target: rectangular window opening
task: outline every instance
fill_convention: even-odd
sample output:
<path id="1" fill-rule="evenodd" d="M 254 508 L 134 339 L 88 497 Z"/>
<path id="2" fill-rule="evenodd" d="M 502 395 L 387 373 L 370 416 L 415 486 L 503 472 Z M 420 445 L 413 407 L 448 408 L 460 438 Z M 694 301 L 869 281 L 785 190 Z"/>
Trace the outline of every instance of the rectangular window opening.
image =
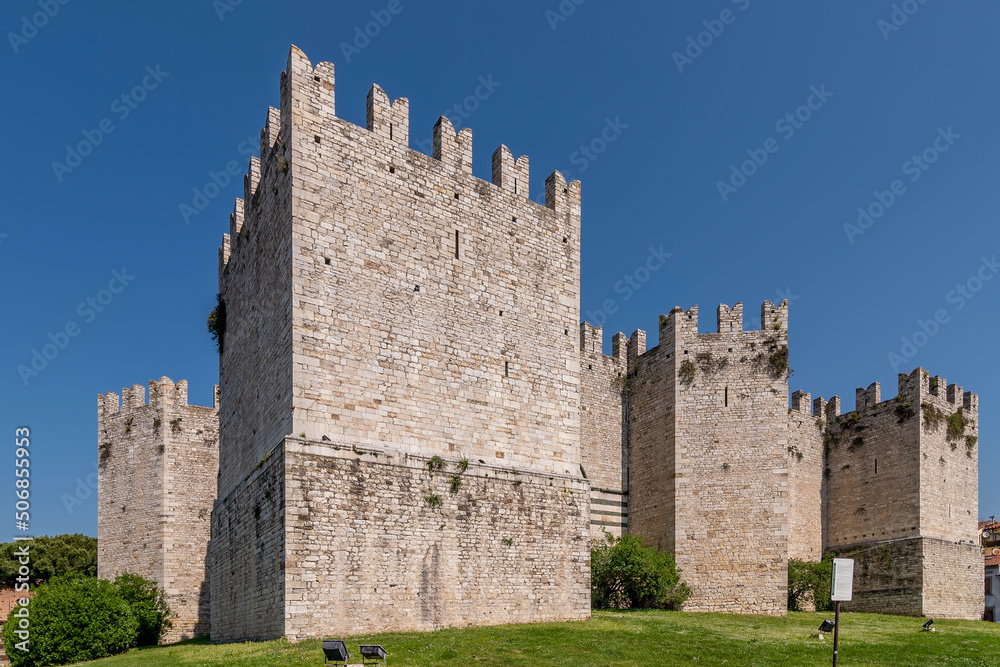
<path id="1" fill-rule="evenodd" d="M 509 361 L 505 361 L 505 377 L 509 377 Z"/>
<path id="2" fill-rule="evenodd" d="M 727 385 L 724 390 L 724 407 L 728 407 L 728 391 L 729 389 Z"/>
<path id="3" fill-rule="evenodd" d="M 389 137 L 391 141 L 393 138 L 393 124 L 390 123 L 389 128 Z"/>
<path id="4" fill-rule="evenodd" d="M 457 229 L 455 232 L 455 258 L 458 259 L 460 258 L 460 234 Z"/>
<path id="5" fill-rule="evenodd" d="M 874 461 L 874 467 L 876 476 L 878 472 L 878 462 L 877 457 Z"/>

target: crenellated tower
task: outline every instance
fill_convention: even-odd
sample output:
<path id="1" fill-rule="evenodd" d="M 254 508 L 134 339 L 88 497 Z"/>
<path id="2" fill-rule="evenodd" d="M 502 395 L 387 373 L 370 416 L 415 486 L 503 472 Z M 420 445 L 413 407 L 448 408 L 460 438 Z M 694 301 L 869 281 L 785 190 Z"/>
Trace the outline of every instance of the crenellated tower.
<path id="1" fill-rule="evenodd" d="M 647 351 L 646 334 L 639 329 L 629 339 L 627 352 L 629 509 L 627 530 L 674 554 L 694 595 L 684 607 L 689 610 L 779 614 L 785 613 L 788 530 L 788 477 L 786 467 L 787 434 L 788 304 L 765 302 L 761 307 L 762 330 L 743 331 L 742 304 L 717 308 L 715 333 L 698 333 L 698 307 L 676 308 L 659 319 L 659 345 Z"/>
<path id="2" fill-rule="evenodd" d="M 112 392 L 98 396 L 98 576 L 108 580 L 128 571 L 156 581 L 165 590 L 168 604 L 174 614 L 173 625 L 163 641 L 172 642 L 209 634 L 209 589 L 206 553 L 210 530 L 210 513 L 215 497 L 215 482 L 218 471 L 218 387 L 211 407 L 188 405 L 186 380 L 175 383 L 165 377 L 149 383 L 149 404 L 144 386 L 137 384 L 122 390 L 121 396 Z"/>
<path id="3" fill-rule="evenodd" d="M 213 640 L 321 636 L 333 626 L 346 633 L 582 618 L 589 616 L 589 485 L 581 467 L 579 316 L 580 186 L 554 171 L 546 180 L 545 205 L 529 200 L 529 161 L 501 145 L 492 156 L 492 184 L 472 175 L 472 133 L 442 117 L 433 127 L 433 156 L 409 149 L 408 104 L 373 85 L 366 101 L 366 127 L 355 126 L 336 116 L 334 65 L 312 63 L 293 46 L 280 81 L 281 108 L 269 110 L 261 138 L 261 158 L 252 160 L 220 251 L 220 291 L 228 315 L 219 370 L 222 389 L 218 503 L 213 516 Z"/>
<path id="4" fill-rule="evenodd" d="M 856 390 L 856 410 L 840 415 L 840 397 L 834 397 L 826 409 L 826 431 L 821 435 L 825 454 L 823 473 L 825 509 L 824 548 L 856 559 L 854 610 L 951 618 L 978 619 L 982 613 L 981 560 L 977 541 L 978 471 L 978 395 L 918 368 L 910 374 L 899 374 L 897 397 L 883 401 L 879 382 Z"/>

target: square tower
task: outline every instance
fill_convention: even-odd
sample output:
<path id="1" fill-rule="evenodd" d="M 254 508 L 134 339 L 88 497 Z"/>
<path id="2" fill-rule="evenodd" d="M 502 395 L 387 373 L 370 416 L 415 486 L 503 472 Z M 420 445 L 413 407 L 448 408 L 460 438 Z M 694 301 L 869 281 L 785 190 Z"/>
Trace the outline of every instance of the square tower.
<path id="1" fill-rule="evenodd" d="M 270 109 L 261 137 L 261 158 L 252 160 L 220 251 L 220 291 L 227 315 L 221 356 L 220 467 L 217 504 L 212 519 L 212 637 L 222 641 L 353 633 L 589 617 L 589 484 L 581 476 L 579 396 L 580 186 L 555 172 L 546 180 L 546 205 L 528 200 L 529 163 L 502 146 L 492 155 L 492 184 L 472 176 L 472 133 L 441 118 L 433 129 L 433 157 L 408 149 L 408 101 L 391 101 L 377 85 L 368 94 L 366 129 L 336 117 L 333 64 L 313 64 L 294 46 L 281 81 L 281 109 Z"/>
<path id="2" fill-rule="evenodd" d="M 210 634 L 209 581 L 206 556 L 218 468 L 218 386 L 212 408 L 188 405 L 186 380 L 175 383 L 165 377 L 149 383 L 149 404 L 143 387 L 137 384 L 122 390 L 122 398 L 112 392 L 98 396 L 98 577 L 112 579 L 126 571 L 155 581 L 165 590 L 167 601 L 174 617 L 164 643 Z"/>
<path id="3" fill-rule="evenodd" d="M 698 333 L 698 308 L 675 309 L 660 318 L 659 345 L 647 351 L 645 331 L 636 331 L 628 342 L 628 378 L 629 532 L 645 537 L 653 545 L 675 554 L 682 578 L 694 591 L 684 610 L 784 615 L 787 603 L 788 505 L 787 449 L 788 445 L 788 302 L 776 306 L 766 301 L 761 308 L 761 331 L 743 331 L 742 304 L 718 307 L 716 333 Z"/>

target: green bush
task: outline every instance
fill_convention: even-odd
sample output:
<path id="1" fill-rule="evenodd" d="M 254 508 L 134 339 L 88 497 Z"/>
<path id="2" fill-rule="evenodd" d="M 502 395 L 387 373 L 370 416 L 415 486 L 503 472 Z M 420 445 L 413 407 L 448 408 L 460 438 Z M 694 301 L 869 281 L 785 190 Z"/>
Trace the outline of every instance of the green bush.
<path id="1" fill-rule="evenodd" d="M 117 588 L 110 582 L 90 577 L 73 575 L 64 577 L 56 577 L 39 587 L 27 607 L 27 628 L 23 628 L 16 614 L 18 610 L 13 610 L 3 628 L 3 639 L 6 653 L 14 667 L 41 667 L 96 659 L 124 652 L 134 645 L 138 633 L 139 623 L 129 606 L 122 598 Z M 28 632 L 27 643 L 23 637 L 18 636 L 18 631 Z"/>
<path id="2" fill-rule="evenodd" d="M 674 555 L 645 545 L 640 537 L 627 534 L 617 538 L 605 532 L 605 540 L 592 549 L 591 560 L 592 588 L 592 604 L 594 608 L 646 608 L 679 609 L 691 593 L 690 588 L 680 580 L 680 570 L 676 568 Z"/>
<path id="3" fill-rule="evenodd" d="M 788 561 L 788 584 L 787 603 L 789 611 L 802 611 L 810 600 L 814 602 L 816 611 L 829 611 L 833 609 L 833 604 L 830 599 L 831 595 L 832 561 L 835 553 L 831 552 L 826 554 L 820 562 L 805 561 L 793 558 Z"/>
<path id="4" fill-rule="evenodd" d="M 156 645 L 162 636 L 171 626 L 170 611 L 166 603 L 164 591 L 155 582 L 147 580 L 135 574 L 126 573 L 117 577 L 114 582 L 120 596 L 129 606 L 138 622 L 138 633 L 135 646 L 143 646 Z"/>

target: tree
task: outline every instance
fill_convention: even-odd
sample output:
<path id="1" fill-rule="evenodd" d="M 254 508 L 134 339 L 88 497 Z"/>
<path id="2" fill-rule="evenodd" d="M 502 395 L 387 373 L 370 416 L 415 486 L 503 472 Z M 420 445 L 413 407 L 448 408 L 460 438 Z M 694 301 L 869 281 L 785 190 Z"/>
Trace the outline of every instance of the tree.
<path id="1" fill-rule="evenodd" d="M 30 541 L 13 542 L 0 544 L 0 580 L 12 581 L 18 575 L 21 564 L 15 552 L 27 546 L 29 553 L 29 578 L 46 580 L 57 576 L 75 574 L 97 577 L 97 539 L 80 534 L 51 536 L 42 536 Z"/>
<path id="2" fill-rule="evenodd" d="M 679 609 L 691 593 L 690 588 L 680 580 L 680 570 L 676 568 L 674 555 L 646 545 L 641 538 L 626 533 L 618 539 L 605 531 L 605 540 L 593 548 L 591 558 L 592 590 L 592 603 L 595 608 L 648 608 Z"/>

